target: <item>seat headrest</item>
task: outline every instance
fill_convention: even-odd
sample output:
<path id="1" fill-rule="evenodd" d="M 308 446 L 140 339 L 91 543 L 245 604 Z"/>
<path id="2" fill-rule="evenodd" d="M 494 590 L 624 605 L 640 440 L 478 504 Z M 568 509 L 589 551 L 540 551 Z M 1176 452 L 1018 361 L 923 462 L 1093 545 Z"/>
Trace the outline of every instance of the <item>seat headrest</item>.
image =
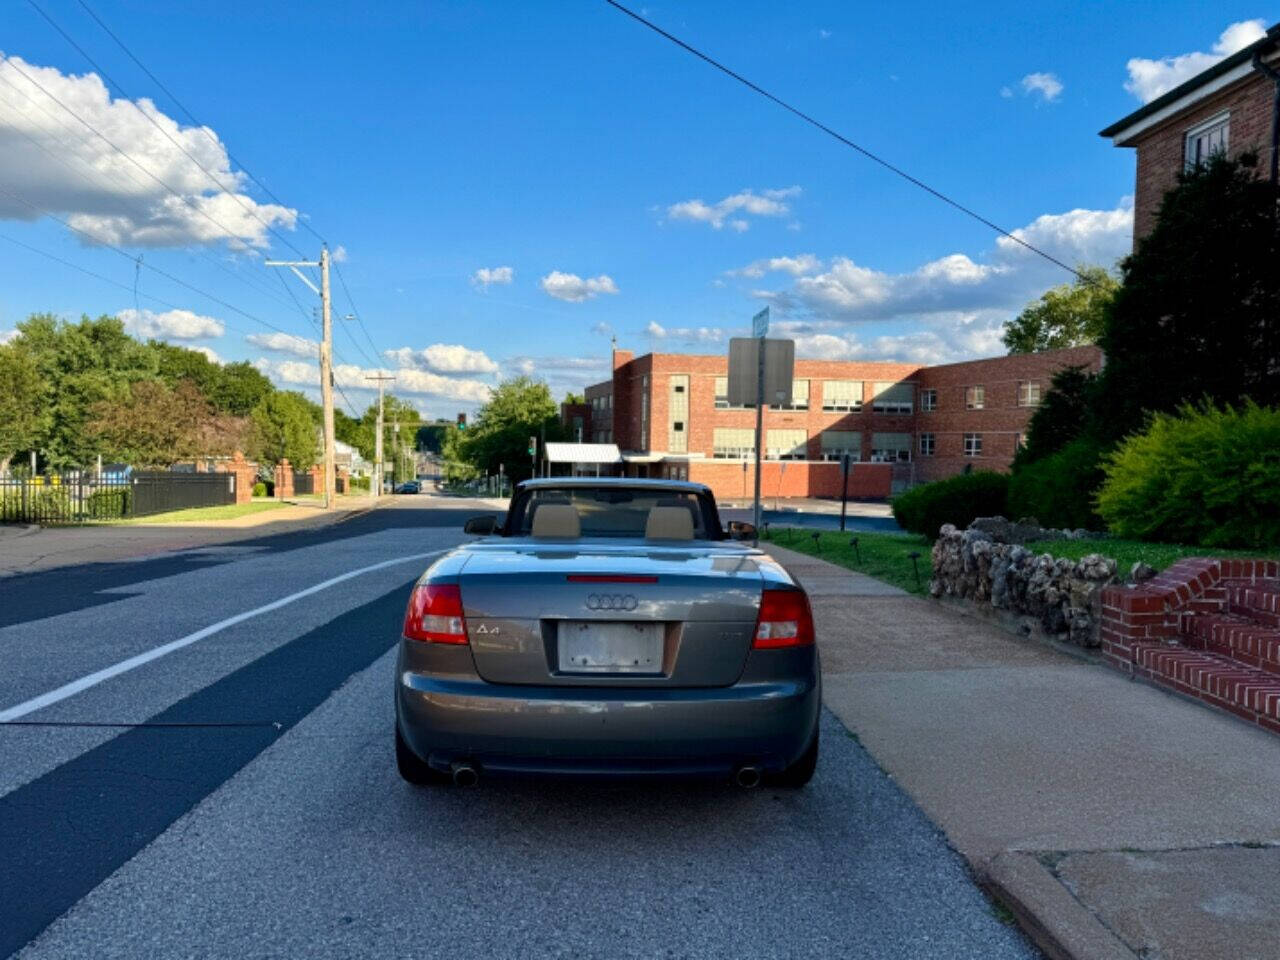
<path id="1" fill-rule="evenodd" d="M 578 539 L 581 534 L 580 518 L 576 509 L 569 503 L 544 502 L 536 505 L 534 510 L 531 529 L 531 536 L 537 538 Z"/>
<path id="2" fill-rule="evenodd" d="M 692 540 L 694 536 L 693 515 L 686 506 L 670 506 L 656 505 L 649 511 L 646 523 L 645 539 L 676 540 Z"/>

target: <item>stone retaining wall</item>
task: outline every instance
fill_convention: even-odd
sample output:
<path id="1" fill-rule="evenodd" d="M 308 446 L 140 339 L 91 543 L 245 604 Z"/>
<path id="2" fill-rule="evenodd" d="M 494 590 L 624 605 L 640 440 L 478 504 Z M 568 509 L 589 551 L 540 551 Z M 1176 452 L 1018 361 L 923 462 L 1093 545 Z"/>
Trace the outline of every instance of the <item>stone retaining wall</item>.
<path id="1" fill-rule="evenodd" d="M 1093 553 L 1077 561 L 1035 553 L 1020 544 L 998 542 L 988 530 L 971 528 L 962 531 L 947 523 L 932 549 L 933 576 L 929 587 L 932 597 L 952 597 L 1034 618 L 1046 635 L 1057 636 L 1083 647 L 1098 647 L 1102 609 L 1101 598 L 1103 588 L 1116 581 L 1116 560 Z"/>

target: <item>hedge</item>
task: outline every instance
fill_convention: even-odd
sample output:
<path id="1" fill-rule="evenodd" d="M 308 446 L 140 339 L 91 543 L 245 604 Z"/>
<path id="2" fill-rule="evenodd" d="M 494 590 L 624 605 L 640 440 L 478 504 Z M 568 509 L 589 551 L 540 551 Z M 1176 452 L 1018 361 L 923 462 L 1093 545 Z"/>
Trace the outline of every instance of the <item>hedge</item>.
<path id="1" fill-rule="evenodd" d="M 1070 442 L 1059 451 L 1029 463 L 1015 464 L 1008 486 L 1008 516 L 1015 518 L 1033 517 L 1046 527 L 1097 530 L 1103 525 L 1094 507 L 1094 496 L 1103 479 L 1100 452 L 1090 439 L 1081 438 Z"/>
<path id="2" fill-rule="evenodd" d="M 895 497 L 892 503 L 894 516 L 900 526 L 911 532 L 936 539 L 943 524 L 950 523 L 962 528 L 980 516 L 1005 515 L 1009 479 L 1008 475 L 989 471 L 978 471 L 919 486 Z"/>

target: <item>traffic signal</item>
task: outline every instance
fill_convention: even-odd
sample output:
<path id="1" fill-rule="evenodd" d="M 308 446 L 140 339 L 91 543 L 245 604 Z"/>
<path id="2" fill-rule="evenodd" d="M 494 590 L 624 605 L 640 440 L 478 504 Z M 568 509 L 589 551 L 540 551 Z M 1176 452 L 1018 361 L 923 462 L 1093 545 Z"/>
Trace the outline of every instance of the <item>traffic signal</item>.
<path id="1" fill-rule="evenodd" d="M 537 443 L 537 437 L 532 435 L 529 439 L 528 448 L 527 452 L 531 456 L 536 455 Z"/>
<path id="2" fill-rule="evenodd" d="M 457 429 L 461 430 L 465 430 L 467 425 L 467 418 L 465 412 L 459 412 L 457 415 Z"/>

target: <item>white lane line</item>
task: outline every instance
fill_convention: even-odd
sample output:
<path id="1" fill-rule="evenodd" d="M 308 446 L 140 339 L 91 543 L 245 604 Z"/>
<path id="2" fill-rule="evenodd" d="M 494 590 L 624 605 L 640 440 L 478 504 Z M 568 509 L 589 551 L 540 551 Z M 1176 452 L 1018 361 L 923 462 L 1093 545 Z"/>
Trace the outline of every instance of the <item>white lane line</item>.
<path id="1" fill-rule="evenodd" d="M 164 656 L 254 617 L 273 611 L 360 575 L 403 563 L 437 556 L 447 551 L 443 549 L 395 558 L 346 572 L 251 610 L 239 613 L 180 638 L 119 662 L 0 712 L 0 723 L 13 721 Z"/>

